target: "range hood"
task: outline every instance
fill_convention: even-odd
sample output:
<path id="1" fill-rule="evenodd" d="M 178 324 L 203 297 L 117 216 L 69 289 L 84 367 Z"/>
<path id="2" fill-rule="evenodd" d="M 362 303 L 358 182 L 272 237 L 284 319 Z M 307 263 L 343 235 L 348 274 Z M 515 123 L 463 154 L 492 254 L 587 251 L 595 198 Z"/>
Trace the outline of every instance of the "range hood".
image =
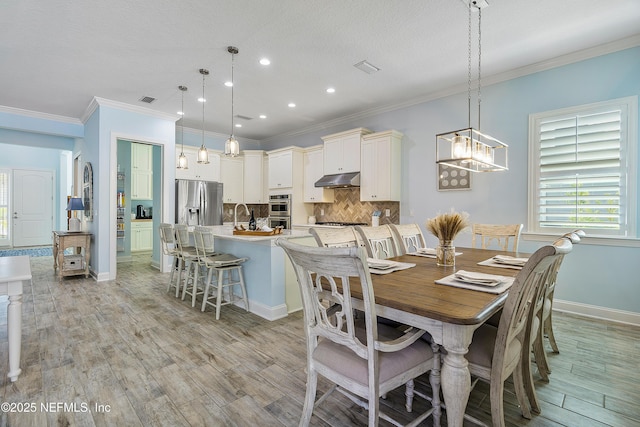
<path id="1" fill-rule="evenodd" d="M 344 173 L 324 176 L 314 184 L 315 187 L 334 188 L 356 187 L 360 187 L 360 172 L 351 172 L 349 173 Z"/>

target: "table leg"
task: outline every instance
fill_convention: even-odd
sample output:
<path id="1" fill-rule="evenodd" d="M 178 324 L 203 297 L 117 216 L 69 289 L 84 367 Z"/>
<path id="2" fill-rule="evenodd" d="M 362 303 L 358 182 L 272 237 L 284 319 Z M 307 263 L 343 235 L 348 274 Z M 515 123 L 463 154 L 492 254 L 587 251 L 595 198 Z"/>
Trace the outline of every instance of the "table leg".
<path id="1" fill-rule="evenodd" d="M 448 427 L 462 427 L 464 419 L 465 411 L 471 388 L 470 373 L 468 367 L 468 363 L 464 356 L 467 352 L 472 339 L 475 326 L 443 324 L 443 345 L 447 352 L 444 358 L 441 373 L 441 384 L 446 408 Z"/>
<path id="2" fill-rule="evenodd" d="M 21 348 L 21 331 L 22 309 L 22 295 L 10 295 L 7 311 L 8 347 L 9 345 L 9 371 L 8 376 L 12 382 L 16 381 L 21 372 L 20 364 Z"/>

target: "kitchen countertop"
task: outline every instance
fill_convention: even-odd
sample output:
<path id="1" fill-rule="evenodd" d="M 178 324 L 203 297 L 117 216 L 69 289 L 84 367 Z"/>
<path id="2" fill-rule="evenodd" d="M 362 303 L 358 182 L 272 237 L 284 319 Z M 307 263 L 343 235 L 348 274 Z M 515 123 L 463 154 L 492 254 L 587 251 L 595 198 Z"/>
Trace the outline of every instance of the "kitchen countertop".
<path id="1" fill-rule="evenodd" d="M 280 237 L 288 239 L 295 238 L 309 237 L 310 235 L 308 231 L 298 230 L 283 230 L 281 234 L 265 236 L 258 236 L 236 235 L 233 234 L 233 226 L 227 225 L 220 226 L 209 226 L 213 231 L 215 237 L 219 238 L 249 242 L 265 242 L 274 241 L 275 239 Z"/>

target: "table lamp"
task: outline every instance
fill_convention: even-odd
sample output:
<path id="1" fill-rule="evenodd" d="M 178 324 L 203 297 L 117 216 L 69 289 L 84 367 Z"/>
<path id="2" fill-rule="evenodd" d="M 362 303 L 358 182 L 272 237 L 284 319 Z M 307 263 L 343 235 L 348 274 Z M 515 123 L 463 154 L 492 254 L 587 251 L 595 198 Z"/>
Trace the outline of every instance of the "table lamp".
<path id="1" fill-rule="evenodd" d="M 73 217 L 69 218 L 69 222 L 68 231 L 77 232 L 81 231 L 81 221 L 77 217 L 77 210 L 84 210 L 84 206 L 81 198 L 71 197 L 69 201 L 68 205 L 66 209 L 68 211 L 73 211 Z"/>

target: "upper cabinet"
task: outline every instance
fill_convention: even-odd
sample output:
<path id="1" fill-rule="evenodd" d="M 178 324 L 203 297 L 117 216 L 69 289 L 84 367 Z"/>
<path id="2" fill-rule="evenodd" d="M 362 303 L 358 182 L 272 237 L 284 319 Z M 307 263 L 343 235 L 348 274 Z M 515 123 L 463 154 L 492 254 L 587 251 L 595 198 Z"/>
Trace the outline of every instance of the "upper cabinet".
<path id="1" fill-rule="evenodd" d="M 151 200 L 153 197 L 153 146 L 148 144 L 132 143 L 131 146 L 131 199 L 142 200 Z"/>
<path id="2" fill-rule="evenodd" d="M 264 182 L 264 172 L 265 158 L 264 151 L 260 150 L 243 150 L 244 164 L 244 203 L 257 204 L 261 204 L 268 203 L 268 198 L 266 194 Z"/>
<path id="3" fill-rule="evenodd" d="M 197 163 L 197 156 L 198 148 L 194 147 L 184 147 L 184 152 L 188 162 L 188 169 L 176 169 L 176 179 L 200 180 L 221 182 L 220 169 L 220 155 L 212 150 L 208 150 L 209 156 L 209 164 L 203 164 Z M 182 147 L 176 147 L 176 166 L 178 163 L 178 159 L 182 150 Z"/>
<path id="4" fill-rule="evenodd" d="M 223 203 L 240 203 L 244 202 L 244 161 L 242 157 L 228 157 L 222 156 L 220 160 L 221 180 L 223 184 Z"/>
<path id="5" fill-rule="evenodd" d="M 304 166 L 304 202 L 311 203 L 334 203 L 334 193 L 333 189 L 318 188 L 314 186 L 315 182 L 321 178 L 324 174 L 324 151 L 322 145 L 306 148 L 303 156 Z"/>
<path id="6" fill-rule="evenodd" d="M 330 135 L 323 137 L 324 147 L 324 175 L 328 175 L 335 174 L 360 171 L 361 163 L 360 155 L 361 155 L 361 137 L 372 132 L 364 128 L 358 128 Z"/>
<path id="7" fill-rule="evenodd" d="M 361 201 L 400 201 L 401 191 L 401 147 L 402 133 L 392 130 L 374 133 L 363 136 L 361 150 L 361 170 L 360 197 Z"/>
<path id="8" fill-rule="evenodd" d="M 293 150 L 278 150 L 275 152 L 269 152 L 269 169 L 268 173 L 269 179 L 269 189 L 284 189 L 293 187 Z"/>

